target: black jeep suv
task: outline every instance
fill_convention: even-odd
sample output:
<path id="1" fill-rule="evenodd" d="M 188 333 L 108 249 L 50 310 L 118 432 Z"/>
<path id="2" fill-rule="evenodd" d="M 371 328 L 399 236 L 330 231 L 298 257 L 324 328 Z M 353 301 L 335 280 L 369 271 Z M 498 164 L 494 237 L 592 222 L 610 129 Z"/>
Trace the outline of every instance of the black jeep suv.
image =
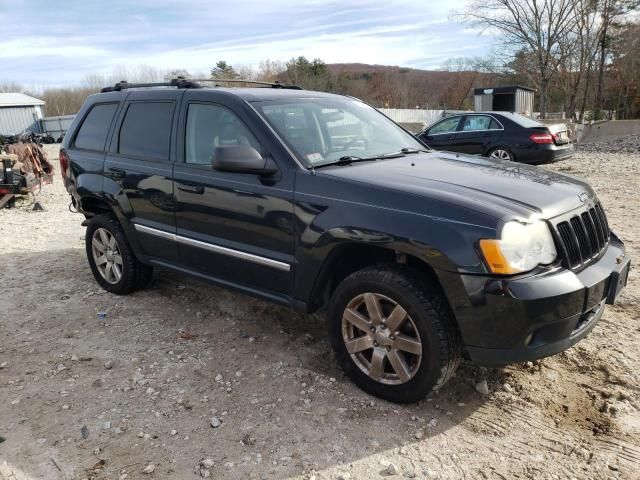
<path id="1" fill-rule="evenodd" d="M 448 381 L 463 357 L 482 365 L 499 365 L 541 358 L 564 350 L 586 336 L 625 285 L 630 264 L 621 241 L 610 231 L 603 207 L 590 186 L 579 179 L 512 162 L 433 151 L 375 109 L 354 98 L 275 85 L 264 88 L 209 88 L 180 79 L 156 88 L 121 83 L 87 99 L 64 140 L 60 155 L 61 170 L 74 205 L 86 218 L 86 253 L 97 283 L 110 292 L 124 295 L 147 285 L 153 268 L 171 269 L 307 312 L 326 310 L 330 340 L 343 369 L 362 389 L 395 402 L 414 402 Z"/>

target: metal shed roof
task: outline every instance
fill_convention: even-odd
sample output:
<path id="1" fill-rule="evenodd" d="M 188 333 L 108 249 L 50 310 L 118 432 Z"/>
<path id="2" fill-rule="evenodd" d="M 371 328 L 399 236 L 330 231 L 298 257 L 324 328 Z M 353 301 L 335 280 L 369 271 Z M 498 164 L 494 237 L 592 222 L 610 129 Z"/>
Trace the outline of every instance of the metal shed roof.
<path id="1" fill-rule="evenodd" d="M 41 100 L 22 93 L 0 93 L 0 107 L 30 106 L 39 105 L 44 105 L 45 102 Z"/>
<path id="2" fill-rule="evenodd" d="M 476 95 L 489 94 L 516 93 L 517 90 L 521 90 L 535 92 L 536 90 L 532 88 L 518 85 L 512 85 L 510 86 L 488 87 L 474 88 L 474 94 Z"/>

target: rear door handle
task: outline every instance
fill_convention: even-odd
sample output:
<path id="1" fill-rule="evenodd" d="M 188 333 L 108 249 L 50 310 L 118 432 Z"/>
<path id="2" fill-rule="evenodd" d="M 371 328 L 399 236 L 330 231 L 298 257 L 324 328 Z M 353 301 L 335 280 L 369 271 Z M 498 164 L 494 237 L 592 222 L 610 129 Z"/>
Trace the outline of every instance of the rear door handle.
<path id="1" fill-rule="evenodd" d="M 126 171 L 122 169 L 112 167 L 108 169 L 109 175 L 111 177 L 115 179 L 124 179 L 126 176 Z"/>
<path id="2" fill-rule="evenodd" d="M 201 194 L 205 193 L 204 192 L 204 188 L 202 185 L 192 184 L 179 184 L 177 188 L 182 191 L 190 193 Z"/>

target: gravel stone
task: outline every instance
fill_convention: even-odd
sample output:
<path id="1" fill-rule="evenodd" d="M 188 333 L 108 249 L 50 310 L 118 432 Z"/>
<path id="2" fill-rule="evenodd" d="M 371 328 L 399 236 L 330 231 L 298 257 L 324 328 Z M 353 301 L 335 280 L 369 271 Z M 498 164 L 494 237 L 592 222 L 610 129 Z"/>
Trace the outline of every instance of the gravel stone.
<path id="1" fill-rule="evenodd" d="M 389 476 L 393 476 L 398 475 L 399 471 L 398 467 L 393 463 L 389 463 L 389 464 L 384 471 L 385 474 Z"/>
<path id="2" fill-rule="evenodd" d="M 580 153 L 584 152 L 593 153 L 620 153 L 635 154 L 640 153 L 640 135 L 636 134 L 631 134 L 608 140 L 604 140 L 579 144 L 577 149 Z"/>
<path id="3" fill-rule="evenodd" d="M 483 379 L 475 385 L 475 390 L 483 395 L 487 395 L 490 393 L 489 390 L 488 386 L 487 381 Z"/>

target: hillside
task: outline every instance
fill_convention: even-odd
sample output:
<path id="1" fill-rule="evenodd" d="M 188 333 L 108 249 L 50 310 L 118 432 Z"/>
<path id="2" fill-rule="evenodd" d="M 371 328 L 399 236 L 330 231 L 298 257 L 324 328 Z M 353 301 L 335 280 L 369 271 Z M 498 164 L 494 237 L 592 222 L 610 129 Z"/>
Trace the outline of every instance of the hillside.
<path id="1" fill-rule="evenodd" d="M 326 64 L 333 89 L 365 99 L 381 106 L 435 108 L 445 106 L 449 108 L 469 108 L 472 104 L 471 88 L 483 86 L 496 86 L 510 83 L 510 79 L 499 75 L 474 71 L 434 71 L 392 66 L 352 63 L 348 64 Z"/>

